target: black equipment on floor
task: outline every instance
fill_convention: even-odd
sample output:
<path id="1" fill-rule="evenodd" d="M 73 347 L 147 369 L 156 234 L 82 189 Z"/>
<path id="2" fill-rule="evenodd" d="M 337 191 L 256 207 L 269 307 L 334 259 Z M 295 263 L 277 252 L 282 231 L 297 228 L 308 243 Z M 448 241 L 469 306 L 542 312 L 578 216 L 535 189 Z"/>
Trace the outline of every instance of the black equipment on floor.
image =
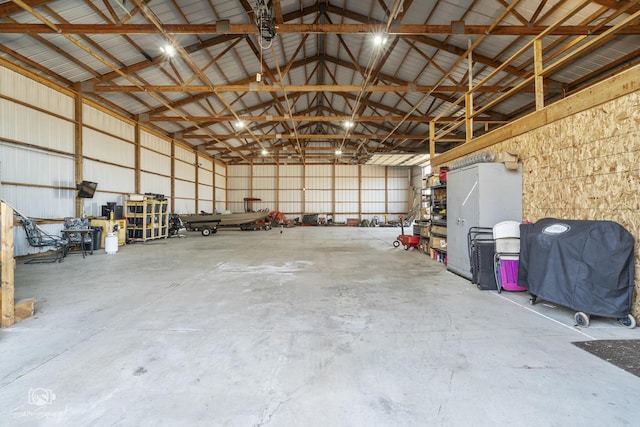
<path id="1" fill-rule="evenodd" d="M 632 320 L 630 314 L 634 284 L 634 238 L 624 227 L 611 221 L 568 220 L 545 218 L 533 224 L 520 224 L 520 239 L 521 247 L 518 280 L 519 285 L 527 288 L 532 296 L 532 304 L 539 297 L 544 300 L 562 305 L 577 311 L 575 318 L 577 325 L 584 326 L 589 325 L 589 315 L 616 318 L 627 327 Z"/>

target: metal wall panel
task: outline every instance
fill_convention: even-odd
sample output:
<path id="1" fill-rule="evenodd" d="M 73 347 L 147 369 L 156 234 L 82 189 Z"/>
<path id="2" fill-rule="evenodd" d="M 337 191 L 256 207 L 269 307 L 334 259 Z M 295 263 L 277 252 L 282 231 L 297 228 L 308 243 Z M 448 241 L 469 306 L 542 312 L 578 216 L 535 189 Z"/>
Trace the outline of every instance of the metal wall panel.
<path id="1" fill-rule="evenodd" d="M 104 161 L 130 167 L 135 167 L 135 148 L 134 144 L 119 139 L 107 134 L 96 131 L 87 127 L 83 127 L 83 155 L 90 158 Z"/>
<path id="2" fill-rule="evenodd" d="M 72 120 L 74 119 L 74 100 L 70 97 L 9 69 L 0 66 L 0 94 L 27 104 L 36 106 L 45 111 L 55 112 L 56 115 Z M 32 124 L 37 122 L 24 122 Z"/>
<path id="3" fill-rule="evenodd" d="M 383 214 L 386 210 L 385 203 L 383 202 L 363 202 L 362 205 L 361 211 L 364 213 L 378 213 Z"/>
<path id="4" fill-rule="evenodd" d="M 337 213 L 353 213 L 356 217 L 359 210 L 359 207 L 357 202 L 353 203 L 341 202 L 336 202 L 335 204 L 335 208 Z"/>
<path id="5" fill-rule="evenodd" d="M 409 208 L 407 203 L 388 203 L 388 213 L 391 214 L 405 214 L 408 212 Z"/>
<path id="6" fill-rule="evenodd" d="M 254 210 L 262 209 L 267 208 L 273 211 L 276 207 L 276 190 L 263 190 L 255 190 L 252 197 L 261 199 L 261 202 L 254 202 Z"/>
<path id="7" fill-rule="evenodd" d="M 409 199 L 408 195 L 408 191 L 409 190 L 406 189 L 402 190 L 392 190 L 388 191 L 387 195 L 388 199 L 389 202 L 408 203 Z"/>
<path id="8" fill-rule="evenodd" d="M 214 163 L 214 170 L 216 174 L 223 178 L 226 178 L 228 174 L 227 168 L 225 165 L 218 163 Z"/>
<path id="9" fill-rule="evenodd" d="M 385 179 L 384 177 L 380 178 L 363 178 L 362 181 L 361 188 L 364 190 L 377 190 L 382 192 L 382 197 L 384 200 L 384 192 L 386 188 Z"/>
<path id="10" fill-rule="evenodd" d="M 174 213 L 183 214 L 190 214 L 195 213 L 195 200 L 184 199 L 180 199 L 176 198 L 174 202 Z"/>
<path id="11" fill-rule="evenodd" d="M 406 191 L 409 187 L 409 182 L 408 177 L 405 177 L 401 178 L 388 178 L 387 183 L 389 191 L 390 190 L 404 190 Z"/>
<path id="12" fill-rule="evenodd" d="M 386 175 L 385 167 L 384 166 L 372 165 L 363 165 L 361 170 L 362 176 L 363 177 L 371 177 L 384 178 Z"/>
<path id="13" fill-rule="evenodd" d="M 74 161 L 72 156 L 48 153 L 40 150 L 24 146 L 19 146 L 0 142 L 0 181 L 38 185 L 75 188 Z"/>
<path id="14" fill-rule="evenodd" d="M 357 203 L 359 199 L 359 191 L 357 190 L 336 190 L 335 194 L 335 198 L 336 202 L 341 202 L 348 201 L 355 202 Z"/>
<path id="15" fill-rule="evenodd" d="M 241 177 L 228 177 L 228 185 L 230 190 L 244 191 L 247 195 L 249 192 L 251 179 L 247 176 L 243 176 Z M 247 197 L 249 196 L 244 196 Z"/>
<path id="16" fill-rule="evenodd" d="M 200 170 L 205 170 L 209 172 L 213 173 L 214 170 L 213 161 L 210 159 L 198 154 L 197 159 L 198 164 Z"/>
<path id="17" fill-rule="evenodd" d="M 195 165 L 192 163 L 186 163 L 182 161 L 176 160 L 175 163 L 175 178 L 195 182 L 196 173 L 195 170 Z"/>
<path id="18" fill-rule="evenodd" d="M 140 166 L 141 170 L 146 171 L 153 172 L 158 174 L 162 174 L 170 176 L 171 172 L 171 157 L 166 155 L 157 153 L 146 148 L 141 148 L 140 153 Z"/>
<path id="19" fill-rule="evenodd" d="M 163 194 L 167 197 L 171 195 L 171 178 L 169 177 L 159 175 L 145 172 L 140 172 L 140 190 L 142 194 L 146 193 Z"/>
<path id="20" fill-rule="evenodd" d="M 378 190 L 361 190 L 361 199 L 363 203 L 367 203 L 380 202 L 385 203 L 385 192 Z"/>
<path id="21" fill-rule="evenodd" d="M 102 131 L 128 141 L 135 141 L 135 127 L 128 123 L 87 105 L 83 104 L 83 115 L 82 119 L 84 125 L 95 128 Z"/>
<path id="22" fill-rule="evenodd" d="M 217 190 L 216 188 L 215 193 L 215 209 L 217 212 L 221 212 L 225 210 L 226 208 L 226 192 Z"/>
<path id="23" fill-rule="evenodd" d="M 247 165 L 231 165 L 227 167 L 227 176 L 230 177 L 242 177 L 249 178 L 251 175 L 251 166 Z"/>
<path id="24" fill-rule="evenodd" d="M 359 190 L 359 181 L 357 177 L 355 178 L 351 177 L 347 178 L 341 177 L 336 177 L 335 185 L 337 190 Z"/>
<path id="25" fill-rule="evenodd" d="M 175 158 L 189 164 L 194 165 L 195 165 L 196 161 L 196 154 L 192 151 L 186 149 L 181 146 L 177 145 L 175 147 Z"/>
<path id="26" fill-rule="evenodd" d="M 279 205 L 279 210 L 285 214 L 287 216 L 299 216 L 302 214 L 301 209 L 301 204 L 298 202 L 281 202 Z"/>
<path id="27" fill-rule="evenodd" d="M 302 177 L 280 177 L 280 189 L 287 190 L 301 190 L 303 187 L 303 181 Z"/>
<path id="28" fill-rule="evenodd" d="M 309 177 L 333 177 L 333 165 L 308 165 L 306 168 L 306 175 Z"/>
<path id="29" fill-rule="evenodd" d="M 199 184 L 198 187 L 198 199 L 200 200 L 204 200 L 213 201 L 214 199 L 214 189 L 213 187 L 209 185 Z"/>
<path id="30" fill-rule="evenodd" d="M 57 118 L 48 114 L 4 99 L 0 99 L 0 137 L 12 140 L 28 143 L 33 145 L 57 150 L 70 153 L 74 153 L 74 124 L 63 119 Z"/>
<path id="31" fill-rule="evenodd" d="M 287 203 L 291 202 L 300 203 L 302 200 L 302 192 L 299 190 L 291 190 L 281 189 L 279 192 L 279 199 L 280 203 Z"/>
<path id="32" fill-rule="evenodd" d="M 1 189 L 2 198 L 8 203 L 27 216 L 38 218 L 49 219 L 62 218 L 66 216 L 73 216 L 75 213 L 75 190 L 63 190 L 47 188 L 28 187 L 5 184 L 2 184 Z"/>
<path id="33" fill-rule="evenodd" d="M 275 189 L 277 184 L 277 177 L 271 177 L 267 176 L 255 177 L 254 175 L 252 187 L 254 191 L 261 190 Z"/>
<path id="34" fill-rule="evenodd" d="M 336 165 L 335 168 L 336 168 L 336 172 L 335 173 L 336 177 L 357 177 L 359 176 L 358 167 L 357 165 Z"/>
<path id="35" fill-rule="evenodd" d="M 409 168 L 405 167 L 389 167 L 388 170 L 388 177 L 401 178 L 409 179 L 408 178 L 408 172 Z"/>
<path id="36" fill-rule="evenodd" d="M 273 177 L 277 176 L 277 166 L 273 165 L 254 165 L 253 168 L 253 176 L 256 177 Z"/>
<path id="37" fill-rule="evenodd" d="M 158 152 L 170 157 L 171 155 L 171 144 L 172 144 L 170 140 L 166 140 L 143 130 L 141 130 L 140 135 L 140 145 L 151 150 Z"/>
<path id="38" fill-rule="evenodd" d="M 329 177 L 330 178 L 322 177 L 316 177 L 312 176 L 307 178 L 306 183 L 306 187 L 308 191 L 308 189 L 327 190 L 333 190 L 333 178 Z"/>
<path id="39" fill-rule="evenodd" d="M 284 165 L 279 168 L 281 177 L 302 177 L 303 173 L 303 167 L 300 165 Z"/>
<path id="40" fill-rule="evenodd" d="M 215 208 L 213 203 L 212 200 L 205 200 L 199 199 L 198 202 L 198 211 L 203 211 L 209 213 L 210 213 L 214 212 Z M 180 212 L 183 213 L 195 213 L 195 211 L 193 212 Z"/>
<path id="41" fill-rule="evenodd" d="M 197 173 L 198 181 L 201 184 L 205 184 L 211 186 L 213 186 L 213 172 L 202 168 L 199 168 Z"/>
<path id="42" fill-rule="evenodd" d="M 333 211 L 333 207 L 332 203 L 328 202 L 305 202 L 305 211 L 308 213 L 330 213 Z"/>
<path id="43" fill-rule="evenodd" d="M 133 193 L 135 190 L 135 175 L 134 170 L 114 165 L 97 162 L 89 159 L 84 159 L 83 164 L 83 180 L 98 182 L 98 191 L 108 191 L 122 193 Z"/>
<path id="44" fill-rule="evenodd" d="M 175 190 L 174 196 L 177 198 L 191 198 L 195 199 L 196 196 L 195 191 L 195 182 L 184 181 L 179 179 L 174 179 L 174 192 Z"/>
<path id="45" fill-rule="evenodd" d="M 305 202 L 310 203 L 316 202 L 331 203 L 333 200 L 333 190 L 319 190 L 307 189 L 305 192 Z"/>

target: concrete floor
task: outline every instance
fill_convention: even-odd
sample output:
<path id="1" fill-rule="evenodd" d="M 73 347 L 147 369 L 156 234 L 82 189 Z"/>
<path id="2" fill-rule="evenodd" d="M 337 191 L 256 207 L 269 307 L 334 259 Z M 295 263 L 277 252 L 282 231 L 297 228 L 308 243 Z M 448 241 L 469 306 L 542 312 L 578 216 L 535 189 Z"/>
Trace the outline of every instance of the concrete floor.
<path id="1" fill-rule="evenodd" d="M 573 327 L 573 311 L 541 303 L 530 307 L 527 294 L 481 291 L 415 249 L 392 248 L 398 228 L 300 227 L 291 229 L 249 232 L 223 230 L 210 237 L 188 232 L 188 237 L 124 246 L 113 256 L 101 250 L 86 259 L 72 253 L 62 264 L 17 265 L 17 297 L 37 297 L 35 316 L 0 332 L 0 425 L 137 426 L 586 426 L 638 426 L 640 379 L 570 344 L 574 341 L 640 337 L 640 329 L 629 330 L 608 319 L 593 319 L 589 329 Z"/>

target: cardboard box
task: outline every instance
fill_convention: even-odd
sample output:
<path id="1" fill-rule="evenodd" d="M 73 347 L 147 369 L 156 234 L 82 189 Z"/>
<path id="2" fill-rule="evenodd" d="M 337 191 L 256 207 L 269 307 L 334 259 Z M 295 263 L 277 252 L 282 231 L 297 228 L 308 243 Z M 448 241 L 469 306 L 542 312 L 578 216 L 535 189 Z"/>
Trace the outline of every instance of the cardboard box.
<path id="1" fill-rule="evenodd" d="M 445 238 L 440 237 L 432 236 L 431 240 L 431 247 L 434 249 L 446 250 L 447 248 L 447 239 Z"/>
<path id="2" fill-rule="evenodd" d="M 434 236 L 436 234 L 440 235 L 445 236 L 447 235 L 447 227 L 443 226 L 439 226 L 433 225 L 431 228 L 431 232 Z"/>

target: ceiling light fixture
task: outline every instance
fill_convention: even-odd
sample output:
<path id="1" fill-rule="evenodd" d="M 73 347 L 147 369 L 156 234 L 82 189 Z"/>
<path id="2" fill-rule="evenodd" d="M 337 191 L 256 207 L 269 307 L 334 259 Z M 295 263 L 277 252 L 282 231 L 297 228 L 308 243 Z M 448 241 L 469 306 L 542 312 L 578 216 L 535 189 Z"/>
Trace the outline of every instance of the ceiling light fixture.
<path id="1" fill-rule="evenodd" d="M 241 120 L 238 120 L 238 121 L 234 123 L 234 125 L 236 128 L 237 129 L 241 129 L 245 127 L 245 122 Z"/>
<path id="2" fill-rule="evenodd" d="M 261 153 L 263 156 L 267 156 L 268 155 L 268 151 L 265 149 L 263 149 Z"/>
<path id="3" fill-rule="evenodd" d="M 382 46 L 386 41 L 386 37 L 380 34 L 376 34 L 373 39 L 374 45 L 380 47 L 378 46 Z"/>
<path id="4" fill-rule="evenodd" d="M 350 120 L 348 120 L 343 123 L 344 128 L 349 129 L 353 128 L 354 126 L 354 122 Z"/>
<path id="5" fill-rule="evenodd" d="M 166 56 L 171 57 L 175 56 L 176 52 L 176 50 L 174 46 L 168 43 L 163 46 L 160 49 Z"/>
<path id="6" fill-rule="evenodd" d="M 343 152 L 339 149 L 338 148 L 335 152 L 336 157 L 337 156 L 340 156 L 342 153 Z"/>

